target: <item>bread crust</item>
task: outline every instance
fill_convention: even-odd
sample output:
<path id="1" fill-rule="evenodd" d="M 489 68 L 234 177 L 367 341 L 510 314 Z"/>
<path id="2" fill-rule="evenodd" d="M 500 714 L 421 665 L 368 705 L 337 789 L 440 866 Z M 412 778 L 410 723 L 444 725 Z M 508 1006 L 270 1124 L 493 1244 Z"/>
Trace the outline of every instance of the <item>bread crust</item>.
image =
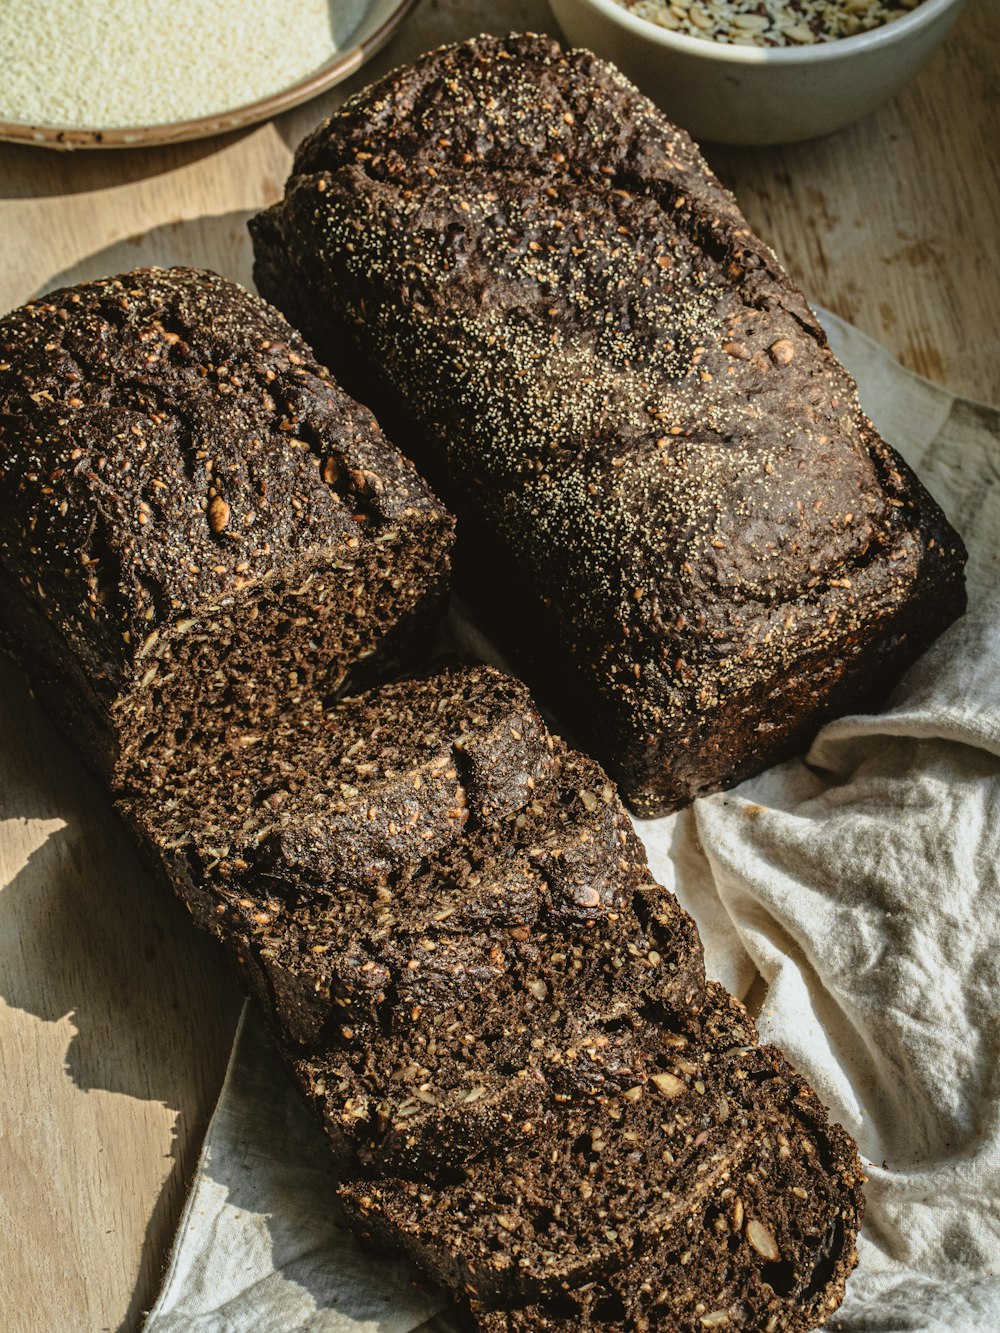
<path id="1" fill-rule="evenodd" d="M 929 495 L 861 413 L 852 379 L 837 362 L 803 296 L 748 225 L 689 140 L 604 61 L 541 37 L 480 38 L 432 53 L 354 98 L 300 146 L 283 200 L 252 221 L 258 285 L 319 344 L 353 345 L 352 385 L 409 423 L 417 462 L 461 517 L 458 578 L 502 648 L 579 741 L 596 753 L 638 814 L 655 815 L 738 780 L 803 747 L 826 717 L 880 700 L 904 666 L 964 608 L 962 543 Z"/>
<path id="2" fill-rule="evenodd" d="M 168 742 L 145 740 L 170 713 L 159 692 L 170 691 L 176 725 L 227 721 L 293 702 L 311 684 L 316 693 L 338 688 L 351 665 L 378 650 L 401 622 L 416 634 L 439 606 L 448 578 L 453 521 L 413 468 L 383 435 L 369 410 L 348 397 L 278 312 L 236 285 L 204 270 L 142 270 L 53 292 L 0 319 L 0 610 L 8 643 L 29 665 L 53 711 L 115 786 L 125 784 L 127 769 L 154 783 Z M 321 652 L 309 651 L 304 614 L 329 624 Z"/>

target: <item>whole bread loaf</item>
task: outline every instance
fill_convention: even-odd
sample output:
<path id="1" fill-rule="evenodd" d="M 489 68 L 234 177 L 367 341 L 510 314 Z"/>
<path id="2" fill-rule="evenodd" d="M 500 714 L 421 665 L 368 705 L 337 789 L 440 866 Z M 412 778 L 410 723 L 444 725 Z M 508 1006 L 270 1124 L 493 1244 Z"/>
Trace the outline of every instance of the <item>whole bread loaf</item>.
<path id="1" fill-rule="evenodd" d="M 910 661 L 963 609 L 963 547 L 934 501 L 859 410 L 854 383 L 833 356 L 812 311 L 688 140 L 608 63 L 541 37 L 481 38 L 434 52 L 354 97 L 300 146 L 283 200 L 252 221 L 258 287 L 321 347 L 355 348 L 344 367 L 354 391 L 405 425 L 417 462 L 460 516 L 458 576 L 504 652 L 534 681 L 565 725 L 598 756 L 639 814 L 657 814 L 756 771 L 805 745 L 824 718 L 878 701 Z"/>
<path id="2" fill-rule="evenodd" d="M 412 467 L 386 439 L 369 411 L 348 397 L 276 310 L 213 273 L 183 269 L 149 269 L 53 292 L 0 319 L 0 628 L 51 711 L 116 787 L 157 785 L 174 765 L 194 761 L 230 730 L 340 690 L 352 668 L 370 670 L 432 625 L 447 587 L 453 522 Z"/>

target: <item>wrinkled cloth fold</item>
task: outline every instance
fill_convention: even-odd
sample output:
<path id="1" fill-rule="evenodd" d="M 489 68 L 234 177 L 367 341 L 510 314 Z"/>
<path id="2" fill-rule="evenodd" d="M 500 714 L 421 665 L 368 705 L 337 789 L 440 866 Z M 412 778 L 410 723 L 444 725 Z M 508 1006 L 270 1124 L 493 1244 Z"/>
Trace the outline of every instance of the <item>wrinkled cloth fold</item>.
<path id="1" fill-rule="evenodd" d="M 655 875 L 676 892 L 700 924 L 709 973 L 759 1004 L 761 1038 L 780 1044 L 859 1143 L 868 1170 L 867 1217 L 846 1301 L 829 1326 L 851 1333 L 997 1333 L 1000 1315 L 1000 662 L 1000 412 L 962 400 L 904 370 L 867 337 L 827 315 L 822 316 L 837 354 L 857 377 L 864 408 L 926 483 L 969 544 L 970 611 L 907 673 L 884 712 L 840 719 L 823 729 L 807 754 L 663 820 L 636 821 Z M 340 1333 L 445 1333 L 453 1328 L 438 1298 L 417 1286 L 405 1266 L 361 1255 L 336 1209 L 332 1168 L 322 1140 L 252 1013 L 244 1018 L 159 1299 L 146 1324 L 147 1333 L 250 1333 L 262 1328 Z"/>

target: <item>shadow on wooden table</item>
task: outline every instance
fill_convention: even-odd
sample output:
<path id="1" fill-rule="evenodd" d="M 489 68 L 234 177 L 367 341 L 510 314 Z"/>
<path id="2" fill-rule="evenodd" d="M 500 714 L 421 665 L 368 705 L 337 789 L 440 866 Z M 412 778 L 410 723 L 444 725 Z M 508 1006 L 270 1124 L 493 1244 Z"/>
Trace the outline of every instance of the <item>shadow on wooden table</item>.
<path id="1" fill-rule="evenodd" d="M 53 275 L 35 295 L 40 296 L 57 288 L 129 271 L 141 267 L 179 265 L 210 269 L 253 290 L 253 255 L 246 223 L 255 211 L 251 209 L 177 220 L 152 228 L 147 232 L 124 238 Z"/>
<path id="2" fill-rule="evenodd" d="M 64 152 L 18 144 L 0 143 L 0 200 L 33 199 L 54 195 L 62 196 L 113 188 L 173 172 L 225 149 L 251 131 L 243 130 L 225 136 L 154 148 L 80 150 Z"/>
<path id="3" fill-rule="evenodd" d="M 183 907 L 145 873 L 125 831 L 111 813 L 99 781 L 83 767 L 31 699 L 16 667 L 0 660 L 0 957 L 0 1020 L 7 1106 L 17 1132 L 0 1167 L 17 1205 L 57 1237 L 66 1266 L 88 1248 L 101 1246 L 109 1229 L 132 1233 L 140 1271 L 124 1278 L 99 1323 L 120 1316 L 131 1286 L 131 1303 L 122 1328 L 134 1328 L 152 1296 L 230 1049 L 240 998 L 212 942 L 195 931 Z M 164 1170 L 163 1147 L 173 1164 Z"/>

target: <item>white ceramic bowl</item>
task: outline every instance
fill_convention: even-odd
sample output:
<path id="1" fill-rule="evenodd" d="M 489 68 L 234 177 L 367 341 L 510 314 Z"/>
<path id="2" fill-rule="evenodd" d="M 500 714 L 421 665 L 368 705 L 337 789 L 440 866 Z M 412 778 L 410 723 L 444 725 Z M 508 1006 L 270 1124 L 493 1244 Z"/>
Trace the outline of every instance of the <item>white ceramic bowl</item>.
<path id="1" fill-rule="evenodd" d="M 614 63 L 696 139 L 721 143 L 762 144 L 794 141 L 828 133 L 863 116 L 897 92 L 927 60 L 961 12 L 967 0 L 924 0 L 908 15 L 882 27 L 831 42 L 799 47 L 763 48 L 728 45 L 675 33 L 634 15 L 613 0 L 549 0 L 555 17 L 572 44 L 589 48 Z"/>

